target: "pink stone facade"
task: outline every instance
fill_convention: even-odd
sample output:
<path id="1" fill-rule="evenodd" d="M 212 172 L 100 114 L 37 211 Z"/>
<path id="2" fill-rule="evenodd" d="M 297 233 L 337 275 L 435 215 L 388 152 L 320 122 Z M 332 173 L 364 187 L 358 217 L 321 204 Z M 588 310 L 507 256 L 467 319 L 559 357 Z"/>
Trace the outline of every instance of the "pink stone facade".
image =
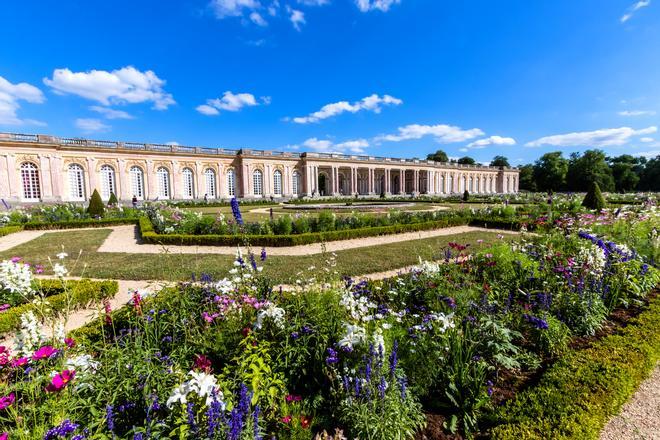
<path id="1" fill-rule="evenodd" d="M 76 202 L 88 200 L 95 188 L 106 201 L 113 192 L 119 200 L 129 201 L 134 197 L 140 200 L 175 200 L 247 198 L 268 198 L 281 199 L 298 197 L 426 194 L 431 195 L 462 194 L 466 189 L 472 194 L 517 193 L 519 176 L 517 169 L 435 162 L 431 161 L 324 153 L 301 153 L 209 148 L 63 138 L 53 136 L 0 133 L 0 199 L 10 202 Z"/>

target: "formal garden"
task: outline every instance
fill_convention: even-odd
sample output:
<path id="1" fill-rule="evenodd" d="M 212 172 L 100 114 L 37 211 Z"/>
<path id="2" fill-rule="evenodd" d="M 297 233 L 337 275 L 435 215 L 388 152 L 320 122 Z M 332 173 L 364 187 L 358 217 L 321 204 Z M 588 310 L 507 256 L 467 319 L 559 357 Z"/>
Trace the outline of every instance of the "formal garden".
<path id="1" fill-rule="evenodd" d="M 0 235 L 12 246 L 0 247 L 0 331 L 5 339 L 0 348 L 0 438 L 16 439 L 444 439 L 479 438 L 506 439 L 597 439 L 606 423 L 635 392 L 660 361 L 660 303 L 658 297 L 660 246 L 657 194 L 601 195 L 596 185 L 587 195 L 535 193 L 504 196 L 419 197 L 373 208 L 383 200 L 329 200 L 323 208 L 299 209 L 319 200 L 302 200 L 284 205 L 271 202 L 147 203 L 136 207 L 60 205 L 8 209 L 0 215 Z M 135 245 L 116 252 L 102 249 L 120 231 L 128 231 Z M 121 288 L 127 280 L 161 280 L 165 288 Z"/>

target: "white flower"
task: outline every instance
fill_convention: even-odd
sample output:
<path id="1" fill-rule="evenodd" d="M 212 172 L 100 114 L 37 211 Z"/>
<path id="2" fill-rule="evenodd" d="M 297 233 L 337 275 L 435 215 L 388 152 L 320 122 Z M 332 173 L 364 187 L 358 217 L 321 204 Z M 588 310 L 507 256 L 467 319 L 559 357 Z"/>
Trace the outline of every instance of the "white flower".
<path id="1" fill-rule="evenodd" d="M 178 402 L 183 405 L 187 404 L 187 396 L 190 391 L 190 388 L 187 382 L 186 382 L 174 388 L 174 389 L 169 397 L 166 402 L 166 406 L 170 409 L 172 408 L 173 404 Z"/>
<path id="2" fill-rule="evenodd" d="M 365 342 L 367 337 L 366 334 L 366 330 L 362 327 L 355 325 L 344 323 L 345 333 L 343 337 L 338 342 L 339 347 L 345 347 L 352 348 Z"/>
<path id="3" fill-rule="evenodd" d="M 21 326 L 16 336 L 16 343 L 15 350 L 20 353 L 25 353 L 30 352 L 39 347 L 42 342 L 46 340 L 46 336 L 42 333 L 40 324 L 35 315 L 31 310 L 20 316 Z"/>
<path id="4" fill-rule="evenodd" d="M 270 318 L 275 324 L 278 328 L 283 329 L 284 327 L 284 323 L 285 311 L 281 308 L 270 302 L 266 307 L 260 310 L 257 316 L 256 328 L 261 329 L 265 318 Z"/>
<path id="5" fill-rule="evenodd" d="M 60 258 L 60 260 L 65 258 L 69 255 L 65 252 L 61 252 L 56 255 L 59 260 Z"/>
<path id="6" fill-rule="evenodd" d="M 74 369 L 78 373 L 85 373 L 89 372 L 94 373 L 98 368 L 99 362 L 93 360 L 92 356 L 88 354 L 83 354 L 65 361 L 65 367 L 68 369 Z"/>
<path id="7" fill-rule="evenodd" d="M 65 266 L 62 265 L 56 262 L 53 266 L 53 271 L 54 275 L 60 278 L 61 278 L 67 275 L 68 271 Z"/>
<path id="8" fill-rule="evenodd" d="M 372 319 L 370 315 L 370 309 L 374 309 L 378 306 L 369 300 L 366 296 L 363 296 L 356 298 L 350 290 L 346 289 L 343 293 L 340 301 L 340 305 L 344 306 L 347 310 L 352 318 L 357 321 L 368 321 Z"/>
<path id="9" fill-rule="evenodd" d="M 171 410 L 174 403 L 178 402 L 183 405 L 187 404 L 189 393 L 196 393 L 200 398 L 205 398 L 205 403 L 208 407 L 215 400 L 219 402 L 223 411 L 225 408 L 225 404 L 222 399 L 224 398 L 222 391 L 217 388 L 217 379 L 212 375 L 202 372 L 189 371 L 189 375 L 191 379 L 176 387 L 172 392 L 165 405 Z"/>
<path id="10" fill-rule="evenodd" d="M 221 280 L 217 282 L 216 282 L 214 286 L 217 291 L 223 294 L 228 294 L 234 291 L 235 288 L 233 282 L 225 278 Z"/>
<path id="11" fill-rule="evenodd" d="M 420 272 L 425 275 L 432 275 L 438 273 L 440 270 L 440 266 L 439 264 L 427 261 L 422 261 L 420 257 L 420 261 L 419 265 L 413 267 L 412 270 L 414 272 Z"/>
<path id="12" fill-rule="evenodd" d="M 30 296 L 33 292 L 32 286 L 33 276 L 29 265 L 8 260 L 0 262 L 0 291 L 7 290 L 11 293 L 18 293 L 24 296 Z"/>

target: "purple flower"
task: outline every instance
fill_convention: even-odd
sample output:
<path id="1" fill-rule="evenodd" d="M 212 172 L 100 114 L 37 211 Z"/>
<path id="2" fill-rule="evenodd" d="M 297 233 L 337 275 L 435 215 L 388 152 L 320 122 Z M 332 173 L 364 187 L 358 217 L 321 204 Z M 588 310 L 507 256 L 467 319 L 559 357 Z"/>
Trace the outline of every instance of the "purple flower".
<path id="1" fill-rule="evenodd" d="M 328 348 L 327 350 L 328 354 L 325 361 L 327 365 L 338 363 L 339 359 L 337 355 L 337 351 L 332 348 Z"/>
<path id="2" fill-rule="evenodd" d="M 45 440 L 54 440 L 60 438 L 66 438 L 70 434 L 74 432 L 81 425 L 74 423 L 68 419 L 66 419 L 59 425 L 50 429 L 46 433 L 43 438 Z"/>
<path id="3" fill-rule="evenodd" d="M 260 258 L 262 262 L 266 260 L 267 258 L 266 249 L 264 248 L 262 248 Z"/>
<path id="4" fill-rule="evenodd" d="M 394 377 L 398 361 L 397 355 L 398 349 L 398 341 L 395 340 L 393 346 L 392 351 L 389 357 L 389 368 L 390 378 Z"/>
<path id="5" fill-rule="evenodd" d="M 231 201 L 231 205 L 232 213 L 234 217 L 237 224 L 242 226 L 244 224 L 240 210 L 239 203 L 235 196 Z"/>
<path id="6" fill-rule="evenodd" d="M 108 430 L 112 433 L 114 438 L 114 419 L 113 406 L 109 404 L 109 405 L 106 406 L 106 422 Z"/>
<path id="7" fill-rule="evenodd" d="M 196 438 L 198 430 L 198 429 L 195 418 L 194 405 L 192 402 L 188 402 L 186 407 L 187 415 L 187 421 L 191 431 Z"/>

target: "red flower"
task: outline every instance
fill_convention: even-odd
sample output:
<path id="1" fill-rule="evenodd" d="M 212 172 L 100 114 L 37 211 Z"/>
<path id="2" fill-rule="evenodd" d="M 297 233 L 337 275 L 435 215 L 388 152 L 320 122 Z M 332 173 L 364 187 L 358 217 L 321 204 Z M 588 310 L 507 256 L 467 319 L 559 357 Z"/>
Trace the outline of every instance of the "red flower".
<path id="1" fill-rule="evenodd" d="M 312 418 L 309 416 L 301 416 L 300 422 L 303 429 L 306 429 L 310 427 L 311 426 Z"/>
<path id="2" fill-rule="evenodd" d="M 74 379 L 75 375 L 75 370 L 64 370 L 58 374 L 53 377 L 50 384 L 46 388 L 46 392 L 56 392 L 60 391 L 65 388 L 68 383 Z"/>
<path id="3" fill-rule="evenodd" d="M 298 395 L 294 395 L 290 394 L 286 396 L 286 402 L 289 403 L 294 402 L 298 402 L 302 400 L 302 397 Z"/>
<path id="4" fill-rule="evenodd" d="M 251 332 L 251 329 L 248 327 L 246 327 L 242 329 L 242 333 L 243 337 L 247 337 Z"/>
<path id="5" fill-rule="evenodd" d="M 212 364 L 210 360 L 204 355 L 195 355 L 194 368 L 198 370 L 203 371 L 207 373 L 210 373 L 212 369 Z"/>

